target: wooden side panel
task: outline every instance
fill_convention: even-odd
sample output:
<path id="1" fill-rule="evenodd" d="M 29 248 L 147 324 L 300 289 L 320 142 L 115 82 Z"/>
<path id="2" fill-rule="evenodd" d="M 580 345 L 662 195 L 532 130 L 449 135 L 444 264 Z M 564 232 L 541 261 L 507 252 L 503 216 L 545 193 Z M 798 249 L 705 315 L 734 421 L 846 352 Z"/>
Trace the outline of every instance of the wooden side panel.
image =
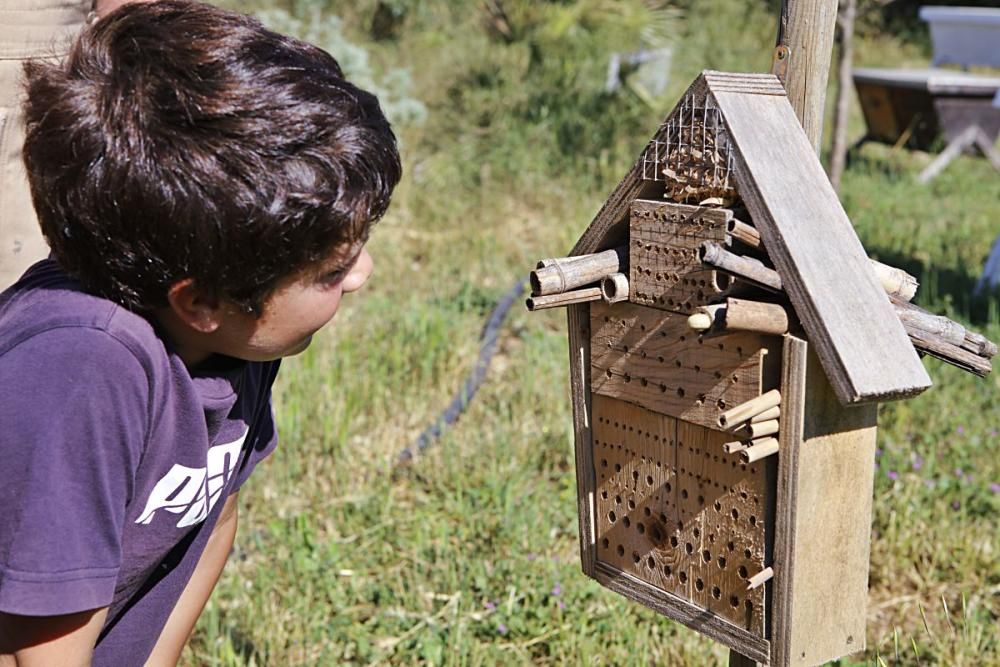
<path id="1" fill-rule="evenodd" d="M 736 182 L 811 342 L 841 403 L 848 404 L 913 396 L 930 386 L 929 378 L 878 283 L 861 244 L 786 97 L 720 92 L 714 95 L 737 151 Z"/>
<path id="2" fill-rule="evenodd" d="M 726 276 L 704 268 L 698 256 L 698 249 L 702 242 L 709 241 L 725 244 L 727 223 L 732 217 L 732 212 L 727 210 L 637 199 L 631 207 L 629 242 L 629 300 L 633 303 L 660 309 L 690 314 L 695 308 L 720 297 L 729 283 Z"/>
<path id="3" fill-rule="evenodd" d="M 709 338 L 701 338 L 687 326 L 686 317 L 626 303 L 611 305 L 595 302 L 591 306 L 591 388 L 595 393 L 623 399 L 657 412 L 709 427 L 716 427 L 719 413 L 760 394 L 765 338 L 751 333 L 737 333 Z"/>
<path id="4" fill-rule="evenodd" d="M 817 356 L 809 352 L 806 342 L 792 336 L 785 337 L 775 548 L 772 646 L 775 666 L 814 666 L 864 649 L 866 616 L 877 405 L 842 408 L 824 375 Z"/>
<path id="5" fill-rule="evenodd" d="M 591 420 L 591 361 L 590 357 L 591 321 L 589 303 L 570 305 L 567 310 L 570 360 L 570 384 L 573 409 L 579 531 L 581 566 L 586 575 L 593 577 L 596 559 L 594 529 L 594 507 L 595 485 Z"/>
<path id="6" fill-rule="evenodd" d="M 746 465 L 721 450 L 727 438 L 723 433 L 679 421 L 612 398 L 593 397 L 595 474 L 597 483 L 595 524 L 598 560 L 688 602 L 758 636 L 765 636 L 765 587 L 747 591 L 747 579 L 764 568 L 768 494 L 765 462 Z"/>

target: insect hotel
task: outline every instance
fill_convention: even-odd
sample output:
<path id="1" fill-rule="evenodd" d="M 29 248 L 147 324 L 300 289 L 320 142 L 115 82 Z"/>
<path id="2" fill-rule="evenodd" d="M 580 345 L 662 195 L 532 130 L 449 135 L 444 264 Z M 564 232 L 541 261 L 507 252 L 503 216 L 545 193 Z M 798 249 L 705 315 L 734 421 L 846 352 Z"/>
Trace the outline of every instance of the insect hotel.
<path id="1" fill-rule="evenodd" d="M 530 310 L 568 306 L 582 568 L 604 585 L 726 645 L 743 660 L 776 665 L 815 665 L 864 649 L 877 402 L 912 397 L 932 384 L 919 357 L 927 353 L 980 375 L 988 374 L 995 345 L 958 324 L 909 304 L 917 286 L 911 275 L 869 260 L 777 78 L 771 75 L 705 72 L 693 83 L 566 258 L 541 260 L 531 275 Z"/>

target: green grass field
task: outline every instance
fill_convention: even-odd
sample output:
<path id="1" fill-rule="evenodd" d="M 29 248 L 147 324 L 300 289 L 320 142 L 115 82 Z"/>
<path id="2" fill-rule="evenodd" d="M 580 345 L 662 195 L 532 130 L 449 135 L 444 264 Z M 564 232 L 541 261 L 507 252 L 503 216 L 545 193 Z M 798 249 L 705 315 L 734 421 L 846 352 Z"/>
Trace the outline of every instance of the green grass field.
<path id="1" fill-rule="evenodd" d="M 293 2 L 290 29 L 313 25 L 312 39 L 348 39 L 367 60 L 357 65 L 400 101 L 400 134 L 406 172 L 390 212 L 372 234 L 375 276 L 303 355 L 285 361 L 274 399 L 283 444 L 243 490 L 237 548 L 183 658 L 191 665 L 429 664 L 434 665 L 722 665 L 728 654 L 722 647 L 598 586 L 579 571 L 565 317 L 562 312 L 514 312 L 505 325 L 488 380 L 466 415 L 425 455 L 403 469 L 394 467 L 396 457 L 445 406 L 475 362 L 481 330 L 493 302 L 540 257 L 565 253 L 586 226 L 685 87 L 702 67 L 765 70 L 775 18 L 766 6 L 718 0 L 678 4 L 688 9 L 645 15 L 649 2 L 508 3 L 512 38 L 476 3 L 425 2 L 381 4 L 409 12 L 390 38 L 373 41 L 369 28 L 375 2 L 336 4 L 344 24 L 312 23 L 318 3 Z M 1000 546 L 996 516 L 1000 507 L 1000 374 L 982 380 L 928 359 L 935 386 L 914 400 L 881 406 L 866 651 L 840 665 L 1000 665 Z M 918 303 L 951 316 L 998 340 L 997 298 L 971 303 L 967 296 L 1000 225 L 1000 178 L 983 159 L 962 157 L 928 187 L 917 186 L 914 176 L 931 157 L 874 145 L 865 147 L 844 176 L 843 202 L 870 254 L 919 276 Z M 667 92 L 651 101 L 629 91 L 601 94 L 607 52 L 636 39 L 653 18 L 676 53 Z M 858 61 L 874 64 L 927 62 L 920 48 L 887 35 L 869 34 L 862 39 Z M 863 131 L 856 108 L 852 136 Z"/>

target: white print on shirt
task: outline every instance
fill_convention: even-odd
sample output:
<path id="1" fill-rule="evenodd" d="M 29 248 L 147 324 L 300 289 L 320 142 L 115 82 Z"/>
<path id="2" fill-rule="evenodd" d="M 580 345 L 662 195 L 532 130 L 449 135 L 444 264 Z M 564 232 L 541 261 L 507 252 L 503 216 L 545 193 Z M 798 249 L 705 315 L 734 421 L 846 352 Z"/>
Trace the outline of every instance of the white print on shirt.
<path id="1" fill-rule="evenodd" d="M 185 513 L 177 525 L 178 529 L 203 522 L 219 498 L 223 488 L 229 480 L 236 466 L 240 451 L 248 431 L 235 441 L 210 447 L 207 452 L 207 468 L 191 468 L 176 463 L 156 485 L 150 494 L 143 512 L 135 524 L 150 524 L 159 509 L 176 514 Z"/>

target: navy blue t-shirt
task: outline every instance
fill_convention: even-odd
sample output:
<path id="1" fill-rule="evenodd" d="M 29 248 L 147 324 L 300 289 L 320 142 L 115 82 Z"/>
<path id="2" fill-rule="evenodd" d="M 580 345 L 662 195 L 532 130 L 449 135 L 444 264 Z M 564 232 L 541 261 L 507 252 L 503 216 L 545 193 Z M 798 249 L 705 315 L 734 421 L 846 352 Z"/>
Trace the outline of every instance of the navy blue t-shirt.
<path id="1" fill-rule="evenodd" d="M 253 469 L 277 444 L 269 397 L 279 362 L 253 363 L 215 357 L 199 371 L 191 372 L 148 320 L 105 299 L 84 293 L 53 261 L 45 259 L 0 297 L 0 612 L 44 617 L 110 606 L 94 657 L 94 665 L 138 665 L 148 656 L 197 563 L 227 497 L 241 486 Z"/>

